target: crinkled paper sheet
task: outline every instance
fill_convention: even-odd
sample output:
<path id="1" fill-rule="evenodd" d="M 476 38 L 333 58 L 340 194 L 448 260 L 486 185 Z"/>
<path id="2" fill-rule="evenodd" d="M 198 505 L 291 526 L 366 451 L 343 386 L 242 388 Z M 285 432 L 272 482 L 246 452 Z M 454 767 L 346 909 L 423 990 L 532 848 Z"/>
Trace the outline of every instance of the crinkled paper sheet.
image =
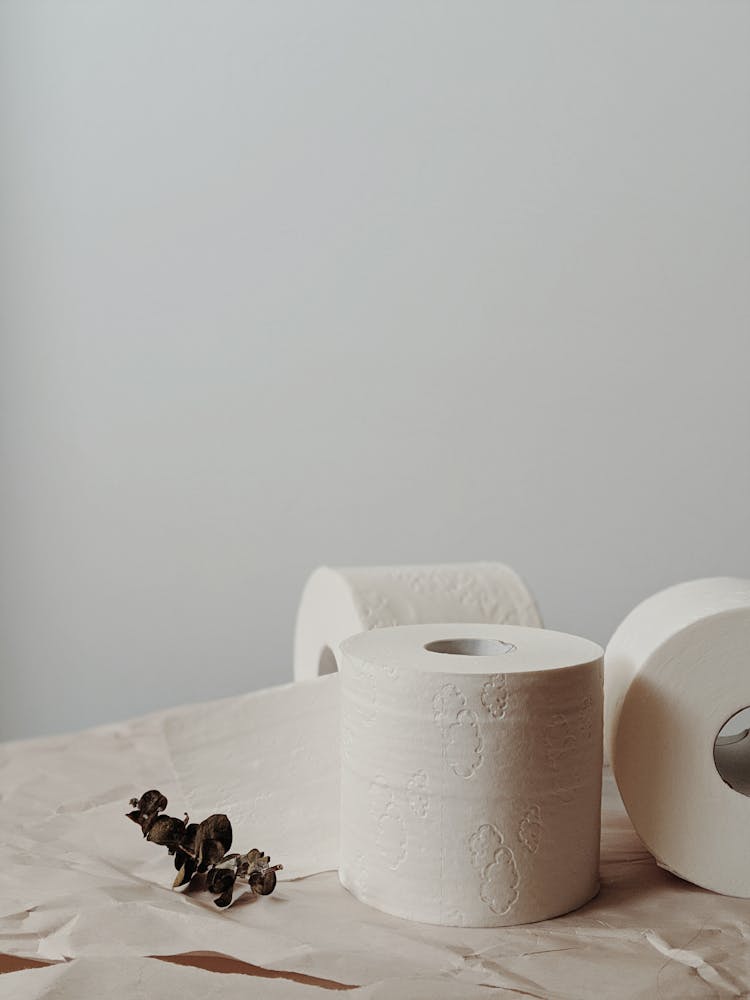
<path id="1" fill-rule="evenodd" d="M 337 676 L 158 714 L 72 735 L 0 745 L 0 834 L 4 862 L 0 870 L 0 953 L 59 964 L 0 975 L 0 998 L 115 996 L 214 996 L 306 997 L 344 986 L 367 998 L 543 997 L 576 1000 L 726 997 L 750 997 L 750 901 L 724 897 L 697 888 L 660 869 L 636 837 L 620 803 L 610 772 L 605 772 L 601 891 L 597 898 L 577 912 L 550 921 L 515 928 L 474 930 L 420 925 L 389 917 L 359 903 L 338 884 L 335 867 L 338 806 L 338 680 Z M 260 847 L 285 864 L 284 879 L 271 897 L 240 896 L 228 911 L 219 912 L 206 892 L 171 890 L 174 870 L 166 851 L 146 842 L 124 816 L 129 798 L 155 786 L 169 796 L 169 813 L 199 819 L 213 811 L 226 811 L 234 821 L 236 850 Z M 244 974 L 212 972 L 156 960 L 152 957 L 211 952 L 248 964 Z M 280 970 L 282 978 L 267 979 L 264 970 Z"/>

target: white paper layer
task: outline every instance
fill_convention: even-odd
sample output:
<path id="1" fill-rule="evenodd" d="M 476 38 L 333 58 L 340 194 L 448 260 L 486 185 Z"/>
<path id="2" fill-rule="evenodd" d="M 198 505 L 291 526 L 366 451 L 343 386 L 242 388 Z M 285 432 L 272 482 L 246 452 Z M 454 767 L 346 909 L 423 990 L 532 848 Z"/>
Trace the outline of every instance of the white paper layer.
<path id="1" fill-rule="evenodd" d="M 0 953 L 51 961 L 104 958 L 113 975 L 108 992 L 71 989 L 76 998 L 137 996 L 138 966 L 122 960 L 211 950 L 259 966 L 367 988 L 364 997 L 424 999 L 489 995 L 554 997 L 558 1000 L 636 1000 L 741 997 L 750 979 L 750 901 L 714 895 L 661 871 L 636 837 L 620 803 L 610 774 L 605 772 L 600 894 L 582 909 L 550 921 L 499 930 L 431 926 L 389 917 L 357 901 L 341 886 L 335 871 L 281 883 L 270 898 L 243 896 L 226 912 L 218 911 L 207 893 L 170 889 L 175 869 L 165 850 L 143 840 L 137 827 L 126 819 L 127 799 L 151 786 L 163 789 L 177 815 L 186 798 L 164 734 L 178 716 L 186 729 L 236 702 L 245 705 L 237 721 L 255 722 L 257 701 L 268 717 L 268 698 L 263 694 L 196 706 L 68 736 L 0 745 L 0 838 L 4 859 L 0 871 Z M 0 976 L 0 984 L 14 1000 L 43 979 L 73 974 L 73 963 L 55 970 L 42 969 Z M 165 990 L 160 996 L 205 996 L 204 976 L 212 975 L 229 990 L 230 976 L 177 969 L 196 979 L 194 987 L 181 975 L 179 988 Z M 252 979 L 242 976 L 246 995 L 276 996 L 271 989 L 323 992 L 322 988 Z M 220 732 L 206 772 L 213 771 L 215 759 L 230 758 L 236 735 L 228 727 Z M 320 716 L 312 712 L 297 723 L 313 747 Z M 258 844 L 287 864 L 293 863 L 281 842 Z M 286 694 L 278 691 L 278 725 L 287 717 Z M 319 683 L 336 700 L 336 679 Z M 91 984 L 101 974 L 89 965 Z"/>
<path id="2" fill-rule="evenodd" d="M 735 789 L 723 780 L 714 763 L 714 740 L 728 719 L 750 704 L 750 581 L 721 578 L 692 581 L 661 591 L 638 606 L 617 629 L 606 650 L 605 671 L 607 723 L 606 731 L 610 757 L 623 800 L 636 830 L 661 864 L 690 881 L 715 891 L 750 898 L 750 797 L 742 792 L 743 747 L 727 747 L 722 754 L 734 774 Z"/>
<path id="3" fill-rule="evenodd" d="M 294 664 L 295 679 L 308 679 L 335 670 L 341 642 L 351 635 L 388 626 L 439 622 L 499 623 L 541 627 L 541 617 L 531 594 L 523 581 L 513 569 L 501 563 L 481 562 L 460 564 L 366 567 L 320 567 L 312 573 L 304 588 L 296 622 Z"/>
<path id="4" fill-rule="evenodd" d="M 298 685 L 290 684 L 206 705 L 199 714 L 194 711 L 174 713 L 165 720 L 165 731 L 172 761 L 182 784 L 187 810 L 198 820 L 214 812 L 224 812 L 231 818 L 234 836 L 233 849 L 244 853 L 255 847 L 270 853 L 272 862 L 285 865 L 277 877 L 286 880 L 338 868 L 338 827 L 334 819 L 339 809 L 339 678 L 331 676 Z"/>

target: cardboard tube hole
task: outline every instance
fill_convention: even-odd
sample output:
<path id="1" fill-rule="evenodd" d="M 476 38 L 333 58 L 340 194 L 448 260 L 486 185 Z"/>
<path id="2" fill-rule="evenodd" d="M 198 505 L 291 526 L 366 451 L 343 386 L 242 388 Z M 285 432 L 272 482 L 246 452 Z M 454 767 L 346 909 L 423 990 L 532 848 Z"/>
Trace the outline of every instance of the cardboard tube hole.
<path id="1" fill-rule="evenodd" d="M 724 782 L 740 794 L 750 796 L 750 706 L 746 706 L 732 715 L 724 724 L 715 738 L 713 751 L 714 763 L 717 771 Z"/>
<path id="2" fill-rule="evenodd" d="M 337 672 L 337 662 L 334 654 L 330 647 L 327 646 L 322 649 L 319 659 L 318 670 L 318 675 L 321 676 Z"/>
<path id="3" fill-rule="evenodd" d="M 467 656 L 493 656 L 510 653 L 516 649 L 515 645 L 494 639 L 476 638 L 457 638 L 451 639 L 438 640 L 425 644 L 424 648 L 428 651 L 443 654 Z"/>

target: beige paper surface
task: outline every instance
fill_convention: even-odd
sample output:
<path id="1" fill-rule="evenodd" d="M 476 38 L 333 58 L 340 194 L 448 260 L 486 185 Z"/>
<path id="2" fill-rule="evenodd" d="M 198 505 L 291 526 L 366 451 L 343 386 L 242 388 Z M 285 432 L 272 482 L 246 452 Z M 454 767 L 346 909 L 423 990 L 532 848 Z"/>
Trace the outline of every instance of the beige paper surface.
<path id="1" fill-rule="evenodd" d="M 368 986 L 351 988 L 332 983 L 328 984 L 232 973 L 215 973 L 149 958 L 108 957 L 95 959 L 83 958 L 38 969 L 0 976 L 0 1000 L 102 1000 L 105 996 L 123 1000 L 153 1000 L 157 998 L 191 1000 L 319 1000 L 334 991 L 359 1000 L 455 1000 L 457 994 L 451 981 L 432 978 L 390 979 Z M 497 989 L 479 986 L 460 986 L 460 1000 L 486 1000 L 497 997 Z M 522 998 L 528 995 L 515 991 L 502 991 L 503 998 Z"/>
<path id="2" fill-rule="evenodd" d="M 273 700 L 277 733 L 288 718 L 297 735 L 289 747 L 315 746 L 320 722 L 335 712 L 337 677 L 310 682 L 319 686 L 317 710 L 298 717 L 290 688 L 154 715 L 69 736 L 0 745 L 0 842 L 4 847 L 0 878 L 0 952 L 48 961 L 102 958 L 124 984 L 119 995 L 135 995 L 126 986 L 140 975 L 129 962 L 149 956 L 211 951 L 259 966 L 367 988 L 366 997 L 426 997 L 490 995 L 552 997 L 564 1000 L 741 997 L 750 984 L 750 901 L 705 892 L 660 869 L 636 837 L 620 803 L 610 772 L 605 770 L 601 891 L 587 906 L 563 917 L 521 927 L 486 929 L 438 927 L 391 918 L 358 902 L 340 886 L 335 870 L 280 883 L 272 897 L 241 896 L 227 912 L 218 911 L 207 893 L 171 890 L 174 869 L 166 850 L 146 842 L 124 815 L 129 797 L 153 786 L 162 789 L 177 814 L 187 797 L 174 733 L 208 731 L 215 737 L 212 755 L 198 753 L 189 770 L 197 778 L 200 758 L 213 773 L 216 760 L 234 761 L 237 724 L 260 734 Z M 276 818 L 278 839 L 258 844 L 293 870 L 327 863 L 325 851 L 307 854 L 304 866 L 289 852 L 305 838 Z M 0 975 L 7 996 L 25 996 L 13 987 L 69 975 L 65 967 Z M 293 762 L 280 743 L 266 761 L 270 777 L 280 776 Z M 212 812 L 217 802 L 208 798 L 211 780 L 207 775 L 189 797 Z M 177 970 L 195 979 L 197 996 L 207 975 L 228 984 L 231 977 L 194 970 Z M 206 721 L 223 715 L 235 708 L 234 726 L 213 731 Z M 325 795 L 297 788 L 298 803 L 325 803 Z M 304 997 L 312 987 L 289 980 L 290 996 Z M 420 994 L 414 981 L 443 984 Z M 257 995 L 274 997 L 264 979 Z M 254 979 L 242 976 L 250 997 Z"/>

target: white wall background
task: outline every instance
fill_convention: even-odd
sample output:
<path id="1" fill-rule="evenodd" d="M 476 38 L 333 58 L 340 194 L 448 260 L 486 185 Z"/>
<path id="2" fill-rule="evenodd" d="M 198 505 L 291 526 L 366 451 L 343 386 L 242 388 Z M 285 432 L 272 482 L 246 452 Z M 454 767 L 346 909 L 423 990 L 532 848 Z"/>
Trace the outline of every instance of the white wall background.
<path id="1" fill-rule="evenodd" d="M 79 727 L 185 701 L 217 697 L 290 678 L 293 616 L 304 577 L 314 565 L 500 558 L 520 569 L 535 590 L 548 624 L 604 641 L 633 604 L 666 584 L 701 575 L 750 575 L 749 500 L 750 138 L 750 5 L 746 2 L 415 2 L 168 0 L 0 2 L 0 98 L 2 274 L 0 736 L 8 738 Z"/>

